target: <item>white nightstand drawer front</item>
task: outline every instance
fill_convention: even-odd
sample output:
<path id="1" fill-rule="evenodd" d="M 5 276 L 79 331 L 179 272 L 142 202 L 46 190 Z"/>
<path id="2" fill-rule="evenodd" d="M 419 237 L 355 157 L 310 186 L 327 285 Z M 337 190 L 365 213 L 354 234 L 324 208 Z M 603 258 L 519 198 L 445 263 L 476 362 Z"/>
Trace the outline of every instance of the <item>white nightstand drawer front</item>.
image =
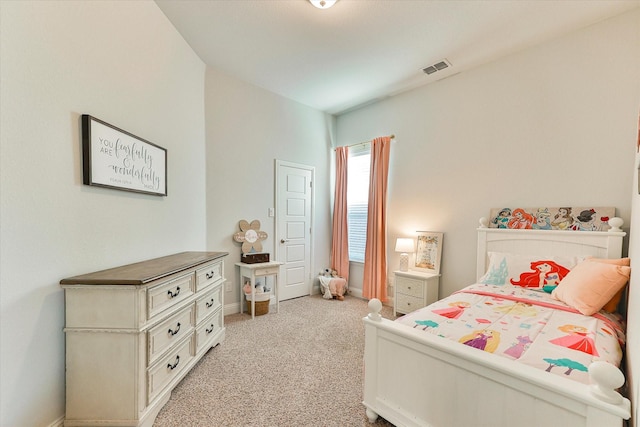
<path id="1" fill-rule="evenodd" d="M 150 365 L 161 353 L 184 337 L 192 332 L 195 327 L 194 318 L 194 305 L 190 304 L 187 308 L 151 329 L 148 334 L 149 358 Z"/>
<path id="2" fill-rule="evenodd" d="M 414 297 L 402 294 L 398 294 L 397 297 L 396 307 L 396 311 L 404 313 L 408 313 L 423 307 L 424 306 L 422 298 Z"/>
<path id="3" fill-rule="evenodd" d="M 197 300 L 196 307 L 196 324 L 198 324 L 222 305 L 222 284 L 216 287 L 205 295 Z"/>
<path id="4" fill-rule="evenodd" d="M 400 276 L 396 276 L 396 280 L 397 292 L 402 294 L 419 298 L 422 298 L 424 294 L 424 282 L 422 281 Z"/>
<path id="5" fill-rule="evenodd" d="M 147 297 L 148 301 L 148 315 L 149 319 L 161 312 L 174 306 L 185 299 L 194 294 L 194 274 L 189 274 L 170 281 L 150 289 Z"/>
<path id="6" fill-rule="evenodd" d="M 199 326 L 196 331 L 196 354 L 215 336 L 221 331 L 223 323 L 223 310 L 219 308 L 218 312 L 213 315 L 205 320 L 202 325 Z"/>
<path id="7" fill-rule="evenodd" d="M 279 272 L 279 267 L 275 266 L 277 267 L 270 267 L 266 268 L 258 269 L 255 270 L 255 276 L 265 276 L 269 275 L 278 274 Z"/>
<path id="8" fill-rule="evenodd" d="M 211 285 L 223 279 L 223 262 L 216 262 L 207 266 L 196 271 L 196 291 L 200 292 L 201 291 Z"/>
<path id="9" fill-rule="evenodd" d="M 192 351 L 193 341 L 193 335 L 190 339 L 186 339 L 180 346 L 173 350 L 170 354 L 163 358 L 155 365 L 148 370 L 148 403 L 151 403 L 160 392 L 189 365 L 196 353 Z"/>

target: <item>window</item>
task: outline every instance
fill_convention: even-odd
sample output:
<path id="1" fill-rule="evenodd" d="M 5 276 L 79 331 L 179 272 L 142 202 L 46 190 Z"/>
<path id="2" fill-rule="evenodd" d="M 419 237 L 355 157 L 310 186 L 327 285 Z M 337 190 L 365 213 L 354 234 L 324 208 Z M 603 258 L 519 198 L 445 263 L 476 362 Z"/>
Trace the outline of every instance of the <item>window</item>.
<path id="1" fill-rule="evenodd" d="M 347 187 L 347 218 L 349 249 L 349 260 L 352 261 L 364 262 L 366 239 L 367 218 L 370 166 L 370 144 L 357 145 L 349 148 Z"/>

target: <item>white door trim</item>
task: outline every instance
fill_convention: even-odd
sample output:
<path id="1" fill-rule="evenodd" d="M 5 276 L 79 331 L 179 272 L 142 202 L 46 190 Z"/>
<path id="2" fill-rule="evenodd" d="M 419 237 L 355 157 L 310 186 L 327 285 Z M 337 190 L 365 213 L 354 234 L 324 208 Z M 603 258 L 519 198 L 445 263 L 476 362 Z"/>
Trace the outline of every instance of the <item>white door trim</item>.
<path id="1" fill-rule="evenodd" d="M 314 254 L 315 216 L 315 167 L 313 166 L 296 163 L 275 159 L 275 187 L 274 192 L 275 220 L 274 230 L 275 238 L 275 259 L 280 261 L 280 243 L 279 245 L 280 234 L 278 228 L 279 221 L 278 214 L 279 184 L 279 171 L 281 166 L 296 168 L 310 171 L 311 175 L 311 196 L 310 229 L 310 248 L 309 271 L 307 281 L 310 296 L 313 290 L 313 280 L 315 276 L 313 272 L 315 271 L 314 262 Z"/>

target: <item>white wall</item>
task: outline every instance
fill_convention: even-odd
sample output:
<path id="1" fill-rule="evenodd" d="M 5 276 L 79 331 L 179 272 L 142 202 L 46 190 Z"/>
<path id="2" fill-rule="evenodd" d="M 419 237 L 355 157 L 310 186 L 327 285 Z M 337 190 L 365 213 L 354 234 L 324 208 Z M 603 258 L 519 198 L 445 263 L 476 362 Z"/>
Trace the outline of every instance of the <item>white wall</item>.
<path id="1" fill-rule="evenodd" d="M 494 62 L 338 117 L 337 122 L 337 145 L 346 145 L 389 134 L 397 135 L 392 147 L 388 204 L 389 270 L 396 269 L 400 260 L 392 247 L 396 237 L 413 236 L 417 229 L 445 232 L 440 297 L 445 296 L 475 280 L 476 229 L 478 217 L 487 216 L 492 207 L 587 205 L 614 206 L 628 225 L 630 217 L 630 189 L 632 180 L 640 84 L 640 11 L 631 12 Z M 351 287 L 362 286 L 353 280 Z"/>
<path id="2" fill-rule="evenodd" d="M 636 156 L 632 195 L 632 213 L 630 226 L 629 247 L 629 255 L 631 259 L 632 274 L 630 280 L 628 298 L 627 323 L 634 326 L 628 328 L 627 335 L 626 358 L 626 371 L 628 383 L 633 385 L 629 389 L 632 400 L 632 418 L 631 427 L 640 427 L 640 412 L 639 408 L 640 388 L 640 310 L 636 309 L 640 306 L 640 206 L 640 188 L 638 184 L 638 167 L 640 167 L 640 148 Z"/>
<path id="3" fill-rule="evenodd" d="M 315 167 L 315 196 L 312 274 L 315 279 L 316 271 L 329 267 L 331 231 L 330 180 L 333 172 L 330 167 L 333 154 L 331 140 L 333 120 L 327 115 L 209 68 L 206 73 L 207 204 L 207 245 L 209 249 L 229 252 L 225 265 L 227 281 L 231 283 L 231 290 L 225 294 L 225 306 L 229 309 L 240 302 L 239 281 L 236 262 L 240 261 L 240 245 L 232 241 L 232 235 L 239 230 L 238 222 L 243 219 L 248 221 L 259 220 L 268 237 L 263 243 L 263 251 L 271 253 L 271 259 L 275 259 L 276 242 L 280 239 L 275 234 L 275 217 L 268 217 L 268 209 L 275 206 L 275 159 Z"/>
<path id="4" fill-rule="evenodd" d="M 62 278 L 186 250 L 205 250 L 205 207 L 204 66 L 153 2 L 123 2 L 117 1 L 1 2 L 1 48 L 0 195 L 1 391 L 0 426 L 41 426 L 51 424 L 63 416 L 65 396 L 64 300 L 58 281 Z M 168 149 L 168 197 L 143 195 L 82 185 L 80 115 L 88 113 Z"/>

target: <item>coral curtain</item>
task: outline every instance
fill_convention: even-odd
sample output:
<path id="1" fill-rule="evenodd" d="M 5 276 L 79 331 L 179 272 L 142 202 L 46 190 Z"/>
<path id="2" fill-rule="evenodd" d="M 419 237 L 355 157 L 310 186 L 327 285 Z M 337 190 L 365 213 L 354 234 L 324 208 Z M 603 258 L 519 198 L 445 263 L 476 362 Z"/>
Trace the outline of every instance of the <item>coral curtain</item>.
<path id="1" fill-rule="evenodd" d="M 372 140 L 367 226 L 363 286 L 363 297 L 368 299 L 377 298 L 383 301 L 387 301 L 387 294 L 386 221 L 386 208 L 388 173 L 391 137 L 381 137 Z"/>
<path id="2" fill-rule="evenodd" d="M 348 281 L 349 271 L 348 237 L 347 216 L 347 189 L 348 147 L 340 147 L 336 149 L 336 173 L 332 236 L 331 261 L 332 269 L 336 270 L 340 276 Z"/>

